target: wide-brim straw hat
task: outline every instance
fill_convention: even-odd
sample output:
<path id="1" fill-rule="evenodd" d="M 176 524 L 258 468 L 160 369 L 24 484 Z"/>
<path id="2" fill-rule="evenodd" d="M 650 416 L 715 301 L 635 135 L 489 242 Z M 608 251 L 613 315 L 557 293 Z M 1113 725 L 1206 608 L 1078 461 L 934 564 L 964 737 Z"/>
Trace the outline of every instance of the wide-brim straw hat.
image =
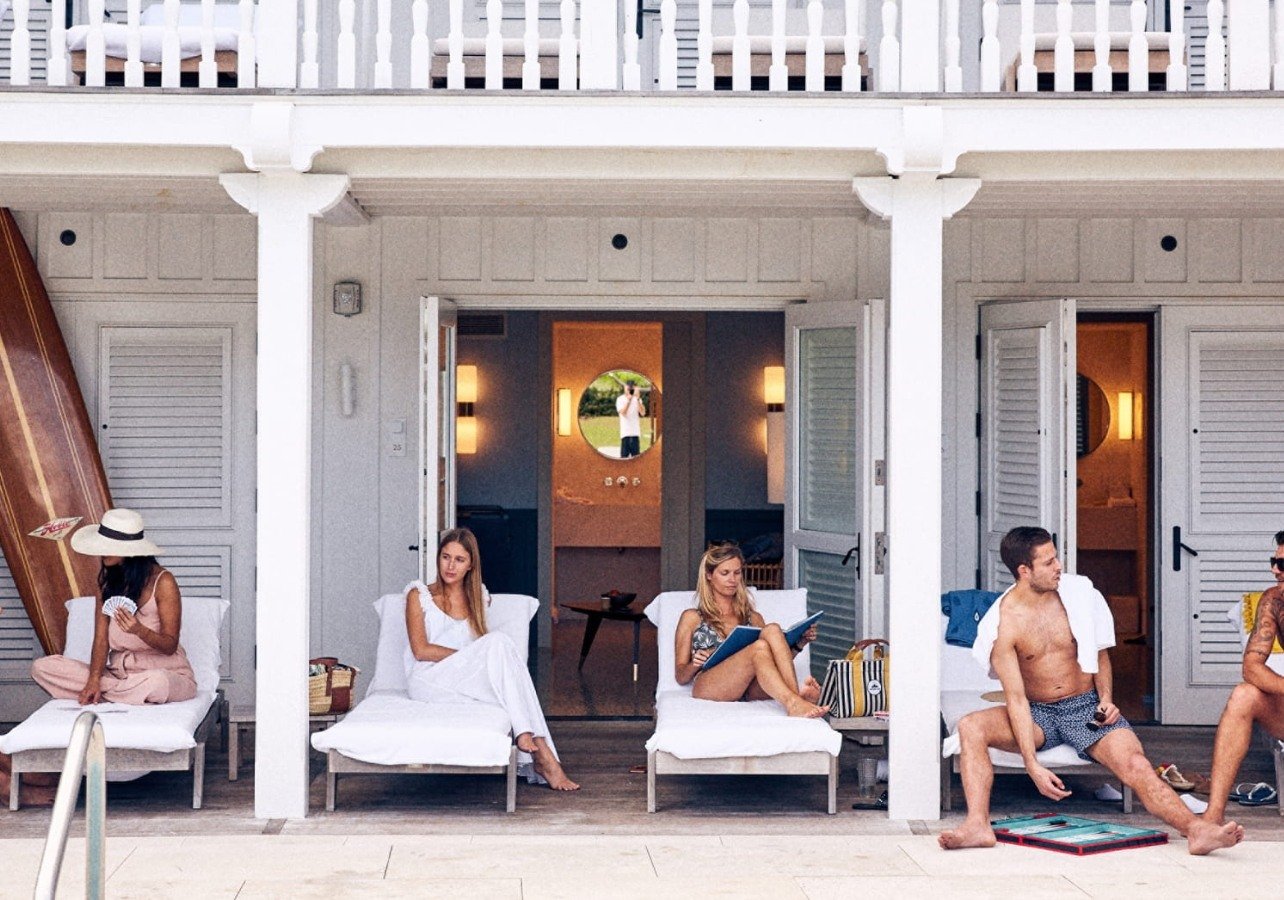
<path id="1" fill-rule="evenodd" d="M 144 536 L 144 522 L 142 516 L 133 510 L 119 508 L 105 511 L 100 522 L 82 526 L 72 536 L 71 545 L 74 550 L 84 555 L 131 557 L 158 555 L 163 551 Z"/>

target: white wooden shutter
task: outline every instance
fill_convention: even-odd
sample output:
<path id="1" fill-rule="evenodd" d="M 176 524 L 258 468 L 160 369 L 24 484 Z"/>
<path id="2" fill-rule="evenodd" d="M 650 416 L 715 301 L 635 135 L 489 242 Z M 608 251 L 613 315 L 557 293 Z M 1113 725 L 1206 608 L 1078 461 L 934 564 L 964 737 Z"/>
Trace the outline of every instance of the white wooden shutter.
<path id="1" fill-rule="evenodd" d="M 230 326 L 172 327 L 107 326 L 102 329 L 99 401 L 100 447 L 115 505 L 141 511 L 149 528 L 226 527 L 231 525 L 231 358 L 232 330 Z"/>
<path id="2" fill-rule="evenodd" d="M 32 660 L 41 653 L 36 636 L 20 599 L 9 569 L 2 555 L 0 555 L 0 610 L 0 666 L 0 682 L 11 681 L 25 682 L 29 680 Z"/>
<path id="3" fill-rule="evenodd" d="M 31 4 L 28 25 L 31 40 L 30 79 L 32 84 L 40 84 L 46 82 L 49 25 L 51 14 L 51 5 L 37 0 Z M 0 84 L 8 84 L 10 79 L 11 49 L 11 40 L 14 26 L 13 11 L 11 8 L 0 21 Z"/>
<path id="4" fill-rule="evenodd" d="M 181 534 L 161 533 L 156 536 L 164 541 L 161 548 L 165 551 L 162 563 L 171 571 L 185 596 L 226 599 L 233 596 L 231 584 L 231 562 L 233 547 L 229 544 L 181 543 Z M 220 675 L 225 678 L 231 675 L 232 640 L 231 636 L 232 616 L 225 615 L 220 628 Z"/>
<path id="5" fill-rule="evenodd" d="M 1051 531 L 1062 545 L 1068 544 L 1074 535 L 1067 498 L 1067 481 L 1074 473 L 1067 459 L 1074 442 L 1066 430 L 1073 427 L 1073 416 L 1066 416 L 1066 398 L 1074 383 L 1067 371 L 1073 358 L 1073 305 L 1070 301 L 1044 300 L 984 305 L 981 312 L 981 483 L 980 505 L 982 544 L 979 584 L 986 589 L 1001 590 L 1014 580 L 998 554 L 1001 538 L 1016 526 L 1041 526 Z M 1063 560 L 1073 552 L 1062 546 Z"/>
<path id="6" fill-rule="evenodd" d="M 1188 84 L 1190 90 L 1203 90 L 1206 83 L 1206 47 L 1209 30 L 1207 11 L 1207 0 L 1186 0 L 1185 5 L 1184 29 L 1187 35 L 1188 73 Z M 1227 37 L 1228 18 L 1224 9 L 1222 25 L 1223 38 Z"/>

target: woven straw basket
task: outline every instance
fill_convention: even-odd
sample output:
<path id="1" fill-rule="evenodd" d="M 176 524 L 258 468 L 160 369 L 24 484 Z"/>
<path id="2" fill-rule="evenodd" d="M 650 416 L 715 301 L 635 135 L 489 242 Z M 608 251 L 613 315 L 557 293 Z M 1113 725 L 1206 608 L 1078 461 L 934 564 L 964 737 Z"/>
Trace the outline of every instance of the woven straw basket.
<path id="1" fill-rule="evenodd" d="M 359 673 L 359 669 L 339 663 L 336 657 L 323 657 L 310 660 L 310 666 L 322 666 L 324 670 L 309 676 L 309 715 L 319 715 L 346 713 L 351 709 L 356 677 Z"/>

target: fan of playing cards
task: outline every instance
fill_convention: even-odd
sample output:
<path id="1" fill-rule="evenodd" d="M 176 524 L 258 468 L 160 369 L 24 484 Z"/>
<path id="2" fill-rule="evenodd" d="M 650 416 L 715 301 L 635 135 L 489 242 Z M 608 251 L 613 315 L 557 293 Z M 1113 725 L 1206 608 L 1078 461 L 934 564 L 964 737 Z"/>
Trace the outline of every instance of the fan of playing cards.
<path id="1" fill-rule="evenodd" d="M 137 610 L 137 605 L 135 601 L 128 597 L 121 595 L 117 595 L 108 598 L 103 602 L 102 613 L 107 616 L 112 617 L 118 609 L 124 608 L 127 613 L 134 614 Z"/>

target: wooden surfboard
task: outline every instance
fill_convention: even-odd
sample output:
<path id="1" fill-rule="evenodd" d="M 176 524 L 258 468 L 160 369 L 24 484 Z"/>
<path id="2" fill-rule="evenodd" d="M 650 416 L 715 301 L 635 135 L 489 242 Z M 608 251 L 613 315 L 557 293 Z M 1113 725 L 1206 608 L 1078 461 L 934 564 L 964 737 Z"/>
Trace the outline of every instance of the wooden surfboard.
<path id="1" fill-rule="evenodd" d="M 28 616 L 46 653 L 62 652 L 65 639 L 67 599 L 95 593 L 99 560 L 73 552 L 68 540 L 48 540 L 28 534 L 54 518 L 78 516 L 95 523 L 112 503 L 92 426 L 60 328 L 32 256 L 10 210 L 0 208 L 0 461 L 0 545 Z"/>

